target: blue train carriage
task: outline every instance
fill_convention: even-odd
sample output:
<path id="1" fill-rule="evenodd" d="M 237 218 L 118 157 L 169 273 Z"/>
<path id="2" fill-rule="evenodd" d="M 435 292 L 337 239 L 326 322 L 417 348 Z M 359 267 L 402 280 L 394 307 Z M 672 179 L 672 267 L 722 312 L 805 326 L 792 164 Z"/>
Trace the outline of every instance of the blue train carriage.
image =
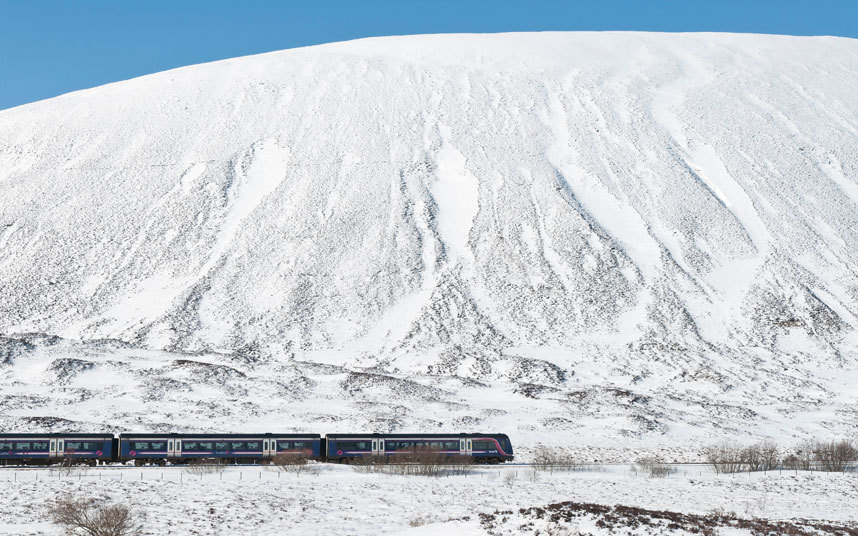
<path id="1" fill-rule="evenodd" d="M 418 452 L 430 452 L 450 456 L 466 456 L 471 458 L 477 463 L 489 463 L 493 464 L 512 461 L 514 457 L 511 443 L 507 434 L 379 434 L 370 433 L 366 434 L 327 434 L 326 439 L 326 457 L 328 461 L 341 462 L 349 462 L 369 458 L 400 456 Z"/>
<path id="2" fill-rule="evenodd" d="M 107 463 L 113 460 L 115 447 L 113 434 L 83 434 L 79 433 L 65 434 L 54 433 L 44 434 L 28 434 L 0 434 L 0 465 L 46 465 L 66 463 L 78 465 L 82 464 L 94 466 L 100 463 Z"/>
<path id="3" fill-rule="evenodd" d="M 144 434 L 121 434 L 119 440 L 119 459 L 123 462 L 133 461 L 137 466 L 146 465 L 184 464 L 197 460 L 216 460 L 225 463 L 271 463 L 277 456 L 302 456 L 313 459 L 319 459 L 321 454 L 321 436 L 317 434 L 273 434 L 269 433 L 251 434 Z"/>

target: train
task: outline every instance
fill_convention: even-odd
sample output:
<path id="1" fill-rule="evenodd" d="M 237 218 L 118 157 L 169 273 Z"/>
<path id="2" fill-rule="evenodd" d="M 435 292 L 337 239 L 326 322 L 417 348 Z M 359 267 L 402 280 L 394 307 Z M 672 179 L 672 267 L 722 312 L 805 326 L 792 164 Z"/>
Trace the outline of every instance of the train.
<path id="1" fill-rule="evenodd" d="M 278 458 L 298 457 L 325 462 L 348 463 L 385 463 L 390 461 L 414 459 L 414 454 L 431 454 L 441 460 L 448 458 L 484 464 L 504 463 L 514 460 L 512 445 L 508 436 L 501 433 L 405 434 L 360 433 L 338 434 L 293 434 L 259 433 L 244 434 L 121 433 L 117 435 L 109 433 L 2 433 L 0 437 L 0 465 L 50 465 L 59 464 L 88 465 L 125 464 L 162 466 L 206 462 L 237 464 L 266 464 L 276 462 Z"/>

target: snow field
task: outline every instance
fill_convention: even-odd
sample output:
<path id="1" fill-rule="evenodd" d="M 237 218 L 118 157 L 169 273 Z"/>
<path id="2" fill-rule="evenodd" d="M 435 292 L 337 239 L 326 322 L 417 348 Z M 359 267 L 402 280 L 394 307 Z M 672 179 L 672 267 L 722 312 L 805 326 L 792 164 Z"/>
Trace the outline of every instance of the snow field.
<path id="1" fill-rule="evenodd" d="M 729 476 L 712 474 L 705 466 L 686 466 L 670 477 L 652 479 L 632 473 L 627 466 L 605 466 L 599 471 L 539 473 L 523 467 L 479 468 L 474 474 L 434 478 L 358 473 L 350 467 L 321 464 L 317 474 L 297 474 L 259 467 L 228 467 L 221 473 L 195 475 L 182 468 L 93 468 L 65 475 L 48 469 L 0 470 L 5 501 L 0 520 L 0 534 L 23 536 L 29 534 L 61 534 L 55 527 L 44 524 L 43 507 L 50 497 L 85 496 L 123 502 L 145 510 L 148 519 L 146 534 L 187 534 L 210 535 L 252 533 L 266 535 L 300 530 L 308 535 L 329 532 L 346 535 L 394 534 L 415 535 L 450 531 L 454 534 L 485 534 L 478 524 L 478 514 L 569 501 L 611 505 L 618 504 L 653 509 L 704 514 L 720 509 L 745 517 L 776 519 L 808 518 L 858 524 L 858 474 L 760 473 Z"/>

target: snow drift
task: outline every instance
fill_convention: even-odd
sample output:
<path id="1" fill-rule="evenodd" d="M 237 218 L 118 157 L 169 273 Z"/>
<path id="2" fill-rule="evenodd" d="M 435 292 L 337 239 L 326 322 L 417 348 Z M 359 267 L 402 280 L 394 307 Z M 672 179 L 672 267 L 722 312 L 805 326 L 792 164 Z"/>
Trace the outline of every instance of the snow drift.
<path id="1" fill-rule="evenodd" d="M 858 429 L 855 388 L 858 335 L 858 41 L 840 38 L 709 34 L 547 33 L 379 38 L 297 49 L 182 68 L 0 111 L 0 326 L 6 355 L 28 355 L 35 339 L 114 340 L 143 352 L 162 351 L 164 363 L 188 353 L 241 362 L 246 374 L 311 363 L 433 387 L 441 378 L 483 382 L 488 402 L 513 395 L 525 416 L 532 401 L 543 415 L 520 425 L 532 431 L 574 427 L 592 418 L 611 434 L 659 434 L 740 421 L 793 429 L 800 415 L 844 429 Z M 10 356 L 5 381 L 41 385 L 50 371 L 21 370 Z M 117 397 L 139 392 L 141 415 L 152 415 L 142 387 L 117 380 Z M 63 349 L 96 361 L 118 355 L 69 342 Z M 361 400 L 389 400 L 390 393 L 364 388 Z M 6 418 L 40 411 L 15 404 L 6 407 Z M 222 421 L 238 426 L 248 414 L 240 411 Z M 422 422 L 404 417 L 387 424 L 394 428 Z M 438 427 L 456 424 L 435 412 Z M 479 396 L 451 397 L 468 405 Z M 307 384 L 306 398 L 323 396 Z M 366 418 L 355 402 L 355 423 Z"/>

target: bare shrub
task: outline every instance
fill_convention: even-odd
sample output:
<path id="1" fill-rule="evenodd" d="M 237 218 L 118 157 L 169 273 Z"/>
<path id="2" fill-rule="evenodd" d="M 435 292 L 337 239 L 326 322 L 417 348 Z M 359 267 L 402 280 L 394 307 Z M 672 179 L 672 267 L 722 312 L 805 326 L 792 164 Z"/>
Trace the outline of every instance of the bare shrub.
<path id="1" fill-rule="evenodd" d="M 635 464 L 635 469 L 640 471 L 652 478 L 662 478 L 667 476 L 676 472 L 676 469 L 665 463 L 660 458 L 653 456 L 639 458 Z"/>
<path id="2" fill-rule="evenodd" d="M 309 461 L 308 456 L 301 454 L 297 454 L 281 453 L 274 456 L 272 460 L 272 463 L 279 468 L 293 466 L 307 465 Z"/>
<path id="3" fill-rule="evenodd" d="M 87 465 L 82 465 L 79 459 L 74 458 L 71 452 L 64 455 L 59 464 L 50 468 L 50 472 L 58 473 L 64 477 L 69 477 L 81 474 L 86 474 L 88 467 Z"/>
<path id="4" fill-rule="evenodd" d="M 62 499 L 48 506 L 48 514 L 53 523 L 64 527 L 73 536 L 136 536 L 142 534 L 142 515 L 133 511 L 130 507 L 120 504 L 103 505 L 92 499 Z"/>
<path id="5" fill-rule="evenodd" d="M 804 442 L 795 447 L 791 452 L 784 457 L 783 462 L 784 467 L 795 470 L 809 470 L 812 466 L 814 456 L 813 454 L 815 445 L 813 441 L 804 441 Z"/>
<path id="6" fill-rule="evenodd" d="M 716 474 L 736 473 L 743 470 L 743 465 L 742 461 L 743 455 L 743 449 L 738 445 L 732 442 L 725 441 L 721 443 L 707 447 L 704 451 L 704 455 L 706 460 L 713 468 Z"/>
<path id="7" fill-rule="evenodd" d="M 439 477 L 454 474 L 471 474 L 474 470 L 473 466 L 474 462 L 473 457 L 456 455 L 452 456 L 435 451 L 429 448 L 418 448 L 396 453 L 388 457 L 385 472 L 392 474 Z"/>
<path id="8" fill-rule="evenodd" d="M 771 471 L 777 469 L 781 463 L 780 449 L 773 441 L 765 441 L 759 444 L 761 467 L 762 471 Z"/>
<path id="9" fill-rule="evenodd" d="M 507 471 L 504 476 L 504 482 L 507 486 L 512 487 L 514 484 L 517 477 L 517 471 Z"/>
<path id="10" fill-rule="evenodd" d="M 385 456 L 373 455 L 368 455 L 366 456 L 361 456 L 349 461 L 354 471 L 361 473 L 376 473 L 383 472 L 382 468 L 388 461 Z"/>
<path id="11" fill-rule="evenodd" d="M 761 470 L 762 462 L 762 454 L 758 444 L 742 447 L 739 451 L 739 460 L 742 464 L 742 469 L 749 471 L 757 471 Z"/>
<path id="12" fill-rule="evenodd" d="M 585 466 L 577 461 L 571 453 L 563 449 L 556 447 L 550 447 L 539 443 L 534 450 L 533 462 L 533 467 L 537 470 L 547 471 L 562 470 L 581 470 Z"/>
<path id="13" fill-rule="evenodd" d="M 415 517 L 417 518 L 412 518 L 409 522 L 409 527 L 419 527 L 433 522 L 428 518 L 421 516 Z"/>
<path id="14" fill-rule="evenodd" d="M 199 459 L 189 460 L 185 468 L 186 472 L 191 474 L 198 475 L 213 474 L 222 472 L 225 464 L 224 460 L 212 458 L 214 459 Z"/>
<path id="15" fill-rule="evenodd" d="M 851 469 L 858 459 L 858 450 L 852 442 L 847 440 L 840 441 L 820 442 L 815 443 L 813 448 L 814 460 L 820 470 L 830 472 L 843 472 Z"/>
<path id="16" fill-rule="evenodd" d="M 474 472 L 474 460 L 469 456 L 449 455 L 426 448 L 418 448 L 378 457 L 366 457 L 353 465 L 355 471 L 363 473 L 381 473 L 412 476 L 426 476 L 435 477 L 455 475 L 470 474 Z"/>
<path id="17" fill-rule="evenodd" d="M 307 456 L 299 455 L 279 454 L 272 459 L 275 466 L 281 471 L 291 473 L 298 475 L 305 474 L 305 473 L 318 475 L 321 471 L 319 465 L 311 463 Z"/>

